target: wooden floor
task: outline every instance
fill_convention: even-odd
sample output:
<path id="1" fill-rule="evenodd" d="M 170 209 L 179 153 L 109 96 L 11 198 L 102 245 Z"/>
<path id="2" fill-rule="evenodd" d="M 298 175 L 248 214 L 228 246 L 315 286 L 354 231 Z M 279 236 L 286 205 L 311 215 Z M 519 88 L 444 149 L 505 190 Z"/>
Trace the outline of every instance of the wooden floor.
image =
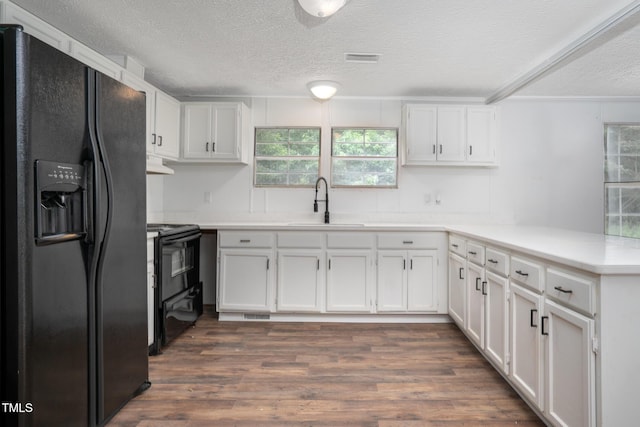
<path id="1" fill-rule="evenodd" d="M 112 427 L 157 427 L 236 426 L 241 427 L 336 426 L 406 427 L 429 426 L 540 426 L 544 425 L 453 324 L 373 324 L 218 322 L 214 316 L 205 314 L 197 324 L 163 350 L 163 354 L 150 358 L 151 388 L 128 404 L 107 426 Z"/>

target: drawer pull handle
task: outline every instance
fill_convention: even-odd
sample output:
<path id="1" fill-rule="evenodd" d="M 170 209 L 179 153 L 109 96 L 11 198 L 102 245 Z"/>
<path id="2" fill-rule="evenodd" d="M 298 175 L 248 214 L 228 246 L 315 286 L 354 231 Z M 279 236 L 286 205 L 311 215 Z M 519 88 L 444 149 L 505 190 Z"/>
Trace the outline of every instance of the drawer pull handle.
<path id="1" fill-rule="evenodd" d="M 535 316 L 537 313 L 537 309 L 531 309 L 530 312 L 530 326 L 534 328 L 537 328 L 537 324 L 534 323 Z"/>
<path id="2" fill-rule="evenodd" d="M 242 239 L 241 238 L 240 243 L 250 243 L 250 239 Z"/>
<path id="3" fill-rule="evenodd" d="M 460 246 L 456 244 L 451 244 L 452 247 L 457 248 Z"/>
<path id="4" fill-rule="evenodd" d="M 487 261 L 493 264 L 498 264 L 498 261 L 493 259 L 488 259 Z"/>
<path id="5" fill-rule="evenodd" d="M 410 240 L 405 240 L 404 239 L 403 244 L 413 244 L 414 242 Z"/>
<path id="6" fill-rule="evenodd" d="M 473 251 L 468 251 L 468 253 L 475 256 L 476 254 L 477 256 L 477 252 Z"/>
<path id="7" fill-rule="evenodd" d="M 520 270 L 516 270 L 516 273 L 519 275 L 526 277 L 528 277 L 529 274 Z"/>
<path id="8" fill-rule="evenodd" d="M 565 289 L 560 286 L 555 286 L 554 289 L 560 292 L 568 294 L 572 294 L 572 292 L 574 291 Z"/>

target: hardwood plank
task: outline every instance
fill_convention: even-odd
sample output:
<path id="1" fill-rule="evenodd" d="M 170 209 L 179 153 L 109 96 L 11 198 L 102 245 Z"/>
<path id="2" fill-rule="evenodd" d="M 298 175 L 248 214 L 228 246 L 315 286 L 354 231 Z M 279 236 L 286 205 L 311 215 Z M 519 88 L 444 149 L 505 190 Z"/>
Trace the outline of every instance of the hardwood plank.
<path id="1" fill-rule="evenodd" d="M 467 426 L 543 426 L 538 418 L 453 324 L 378 324 L 219 322 L 210 311 L 199 320 L 197 325 L 175 340 L 160 355 L 149 358 L 151 388 L 124 407 L 107 426 L 112 427 L 188 427 L 213 426 L 217 427 L 360 426 L 364 427 Z"/>

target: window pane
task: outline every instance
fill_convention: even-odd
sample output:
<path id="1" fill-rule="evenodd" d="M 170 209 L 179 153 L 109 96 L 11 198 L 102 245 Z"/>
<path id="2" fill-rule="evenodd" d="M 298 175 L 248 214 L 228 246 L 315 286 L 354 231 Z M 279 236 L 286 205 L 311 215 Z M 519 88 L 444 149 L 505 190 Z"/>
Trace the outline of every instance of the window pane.
<path id="1" fill-rule="evenodd" d="M 256 128 L 255 159 L 255 185 L 294 186 L 310 186 L 314 184 L 318 175 L 320 156 L 320 128 Z"/>
<path id="2" fill-rule="evenodd" d="M 605 201 L 606 211 L 605 234 L 616 235 L 628 237 L 640 237 L 640 183 L 636 185 L 623 184 L 619 186 L 612 184 L 607 185 L 605 189 Z"/>
<path id="3" fill-rule="evenodd" d="M 365 160 L 343 159 L 334 159 L 333 166 L 332 181 L 334 185 L 341 186 L 396 186 L 396 160 Z"/>
<path id="4" fill-rule="evenodd" d="M 640 181 L 640 125 L 606 125 L 606 131 L 605 152 L 606 156 L 605 167 L 605 182 L 625 182 Z"/>
<path id="5" fill-rule="evenodd" d="M 332 184 L 336 186 L 396 187 L 397 182 L 397 129 L 365 129 L 333 128 L 332 133 Z"/>

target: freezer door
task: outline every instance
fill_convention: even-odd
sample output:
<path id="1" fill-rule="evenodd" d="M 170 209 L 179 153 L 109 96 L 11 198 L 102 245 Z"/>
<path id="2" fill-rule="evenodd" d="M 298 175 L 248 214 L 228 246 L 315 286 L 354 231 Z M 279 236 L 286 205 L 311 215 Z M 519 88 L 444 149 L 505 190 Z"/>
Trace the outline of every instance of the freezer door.
<path id="1" fill-rule="evenodd" d="M 43 246 L 36 245 L 36 213 L 35 167 L 36 161 L 43 160 L 67 164 L 82 164 L 86 124 L 85 96 L 86 84 L 86 69 L 82 64 L 18 30 L 11 46 L 3 36 L 3 65 L 5 73 L 3 99 L 2 183 L 4 240 L 3 257 L 4 276 L 2 281 L 3 343 L 2 401 L 31 406 L 32 411 L 4 414 L 3 425 L 50 425 L 85 426 L 89 423 L 88 407 L 88 295 L 85 262 L 87 251 L 81 239 Z"/>
<path id="2" fill-rule="evenodd" d="M 96 135 L 102 160 L 101 167 L 99 216 L 102 244 L 97 281 L 98 379 L 98 422 L 108 419 L 133 396 L 146 387 L 148 375 L 146 268 L 146 158 L 145 148 L 146 120 L 146 102 L 144 94 L 136 91 L 106 76 L 96 73 Z"/>

